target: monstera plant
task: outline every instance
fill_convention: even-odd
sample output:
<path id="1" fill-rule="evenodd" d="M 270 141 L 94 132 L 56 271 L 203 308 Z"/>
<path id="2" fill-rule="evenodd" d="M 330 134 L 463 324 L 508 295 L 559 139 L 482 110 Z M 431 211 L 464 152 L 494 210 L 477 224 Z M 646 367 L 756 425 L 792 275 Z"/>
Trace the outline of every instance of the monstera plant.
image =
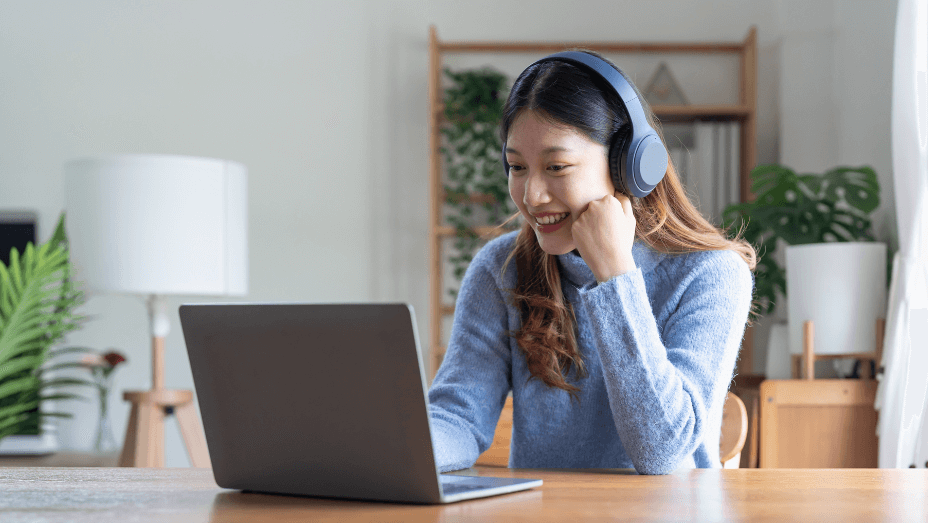
<path id="1" fill-rule="evenodd" d="M 852 167 L 837 167 L 823 174 L 798 174 L 783 165 L 759 165 L 751 173 L 751 188 L 756 197 L 753 202 L 730 205 L 723 211 L 723 226 L 733 233 L 743 229 L 743 237 L 758 249 L 759 258 L 755 274 L 756 295 L 758 302 L 758 315 L 765 315 L 774 308 L 777 291 L 786 297 L 786 280 L 785 271 L 774 258 L 778 238 L 789 245 L 835 242 L 873 241 L 871 213 L 880 205 L 880 189 L 875 171 L 870 166 Z"/>
<path id="2" fill-rule="evenodd" d="M 49 391 L 68 385 L 87 385 L 87 381 L 68 378 L 50 378 L 49 373 L 65 367 L 78 366 L 78 362 L 53 363 L 57 357 L 67 352 L 84 351 L 77 348 L 52 349 L 66 334 L 78 328 L 84 319 L 74 311 L 85 299 L 72 281 L 67 241 L 63 214 L 50 240 L 37 248 L 30 242 L 22 254 L 13 248 L 8 267 L 0 261 L 0 439 L 13 435 L 37 435 L 41 433 L 43 419 L 47 417 L 70 417 L 67 413 L 43 412 L 40 407 L 41 401 L 77 398 L 75 394 Z"/>

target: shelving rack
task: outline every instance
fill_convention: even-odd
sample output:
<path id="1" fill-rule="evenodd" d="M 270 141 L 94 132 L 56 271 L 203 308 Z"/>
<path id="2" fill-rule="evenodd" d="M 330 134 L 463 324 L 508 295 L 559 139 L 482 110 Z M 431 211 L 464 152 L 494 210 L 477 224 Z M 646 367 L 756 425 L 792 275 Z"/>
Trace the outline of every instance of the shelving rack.
<path id="1" fill-rule="evenodd" d="M 696 105 L 674 106 L 652 105 L 652 109 L 661 122 L 685 122 L 699 119 L 736 120 L 740 122 L 740 198 L 743 203 L 755 199 L 750 190 L 749 173 L 756 163 L 757 37 L 755 27 L 751 27 L 744 41 L 732 43 L 717 42 L 681 43 L 635 42 L 486 42 L 440 41 L 435 26 L 429 28 L 429 79 L 428 83 L 430 127 L 429 151 L 430 161 L 430 312 L 429 381 L 433 377 L 446 350 L 442 343 L 442 318 L 454 313 L 454 306 L 442 305 L 442 240 L 455 235 L 455 229 L 442 222 L 442 207 L 444 200 L 440 129 L 443 122 L 441 75 L 443 55 L 458 53 L 553 53 L 572 48 L 582 48 L 608 53 L 735 54 L 740 55 L 739 103 L 730 105 Z M 739 363 L 739 374 L 753 374 L 753 331 L 749 328 L 745 336 Z M 474 228 L 479 237 L 489 237 L 497 233 L 494 226 Z M 480 195 L 473 195 L 471 199 L 479 200 Z"/>

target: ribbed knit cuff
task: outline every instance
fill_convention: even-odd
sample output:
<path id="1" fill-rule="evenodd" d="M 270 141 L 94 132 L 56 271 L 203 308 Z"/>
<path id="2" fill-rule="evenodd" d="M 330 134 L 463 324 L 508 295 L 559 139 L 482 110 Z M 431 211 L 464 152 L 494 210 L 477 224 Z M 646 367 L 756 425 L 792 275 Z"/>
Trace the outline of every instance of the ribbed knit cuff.
<path id="1" fill-rule="evenodd" d="M 432 417 L 431 422 L 431 431 L 433 449 L 436 465 L 441 473 L 470 468 L 474 463 L 475 459 L 469 456 L 479 456 L 479 452 L 472 436 L 461 434 L 465 429 L 458 428 L 443 420 Z M 468 446 L 473 448 L 463 448 Z"/>

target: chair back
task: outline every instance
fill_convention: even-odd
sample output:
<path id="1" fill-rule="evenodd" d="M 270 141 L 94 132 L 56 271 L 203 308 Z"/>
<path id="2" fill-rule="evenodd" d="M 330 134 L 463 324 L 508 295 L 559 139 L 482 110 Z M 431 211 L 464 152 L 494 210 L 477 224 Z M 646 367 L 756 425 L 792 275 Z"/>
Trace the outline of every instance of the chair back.
<path id="1" fill-rule="evenodd" d="M 740 398 L 732 392 L 728 392 L 723 409 L 723 414 L 720 443 L 720 458 L 723 468 L 739 468 L 741 453 L 746 440 L 748 429 L 748 420 L 746 407 Z"/>
<path id="2" fill-rule="evenodd" d="M 513 400 L 512 395 L 508 396 L 501 412 L 494 436 L 492 444 L 478 459 L 476 465 L 488 465 L 504 467 L 508 466 L 513 415 Z"/>

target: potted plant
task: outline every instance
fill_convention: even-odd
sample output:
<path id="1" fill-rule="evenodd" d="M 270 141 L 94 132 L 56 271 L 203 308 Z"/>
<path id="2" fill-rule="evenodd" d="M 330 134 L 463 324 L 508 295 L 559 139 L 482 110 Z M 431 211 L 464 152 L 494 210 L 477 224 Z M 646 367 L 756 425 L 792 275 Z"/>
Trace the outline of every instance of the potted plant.
<path id="1" fill-rule="evenodd" d="M 730 231 L 743 230 L 743 237 L 758 249 L 759 258 L 755 275 L 756 294 L 759 304 L 758 315 L 765 315 L 774 308 L 777 293 L 787 296 L 785 271 L 774 257 L 778 239 L 789 245 L 799 245 L 832 242 L 874 242 L 870 215 L 880 204 L 880 190 L 876 174 L 870 166 L 839 167 L 822 174 L 797 174 L 786 166 L 772 164 L 758 166 L 751 171 L 751 188 L 757 199 L 751 202 L 730 205 L 723 212 L 723 226 Z"/>
<path id="2" fill-rule="evenodd" d="M 81 397 L 70 393 L 54 392 L 59 387 L 73 385 L 89 385 L 89 381 L 70 378 L 53 378 L 52 373 L 63 368 L 80 366 L 79 362 L 53 363 L 60 355 L 71 352 L 84 352 L 81 348 L 52 349 L 66 334 L 81 326 L 83 318 L 74 311 L 84 301 L 84 295 L 72 282 L 67 240 L 63 213 L 50 240 L 37 248 L 30 242 L 22 253 L 12 249 L 9 267 L 0 262 L 0 442 L 7 443 L 5 451 L 15 453 L 53 451 L 58 442 L 43 438 L 40 446 L 10 440 L 34 440 L 43 436 L 43 420 L 53 417 L 71 417 L 68 413 L 42 411 L 43 402 Z"/>
<path id="3" fill-rule="evenodd" d="M 848 259 L 872 259 L 881 247 L 885 252 L 885 245 L 875 246 L 870 215 L 880 204 L 880 190 L 876 174 L 870 166 L 834 168 L 823 174 L 797 174 L 786 166 L 775 165 L 760 165 L 751 172 L 752 191 L 756 196 L 755 201 L 728 206 L 723 213 L 723 225 L 730 231 L 742 230 L 744 238 L 758 248 L 759 259 L 755 273 L 756 296 L 758 303 L 757 315 L 765 315 L 774 308 L 778 292 L 789 301 L 786 270 L 778 263 L 775 254 L 779 242 L 789 247 L 802 245 L 803 256 L 789 256 L 795 260 L 821 260 L 834 255 L 836 243 L 840 242 L 841 261 Z M 829 280 L 859 285 L 863 278 L 854 272 L 872 264 L 834 262 L 831 269 L 847 268 L 852 274 L 833 275 Z M 801 352 L 799 318 L 791 318 L 796 314 L 790 314 L 792 323 L 789 327 L 790 352 Z M 813 268 L 794 265 L 787 269 L 798 272 L 790 279 L 797 282 L 804 281 L 799 275 Z M 827 302 L 827 297 L 818 296 L 820 303 L 833 303 L 836 309 L 839 303 Z"/>

